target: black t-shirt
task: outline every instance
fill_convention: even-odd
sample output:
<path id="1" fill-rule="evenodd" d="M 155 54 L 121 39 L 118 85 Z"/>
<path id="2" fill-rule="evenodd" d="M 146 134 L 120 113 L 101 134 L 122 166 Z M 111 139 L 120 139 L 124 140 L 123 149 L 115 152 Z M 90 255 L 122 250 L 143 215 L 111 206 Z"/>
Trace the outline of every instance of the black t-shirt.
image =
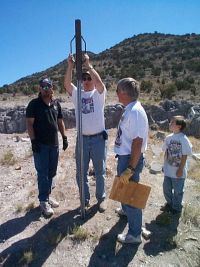
<path id="1" fill-rule="evenodd" d="M 50 104 L 49 106 L 45 104 L 40 96 L 38 98 L 31 100 L 27 107 L 26 112 L 26 118 L 35 118 L 33 126 L 36 140 L 40 143 L 50 145 L 58 145 L 58 119 L 63 118 L 62 112 L 60 104 L 57 100 L 53 100 Z"/>

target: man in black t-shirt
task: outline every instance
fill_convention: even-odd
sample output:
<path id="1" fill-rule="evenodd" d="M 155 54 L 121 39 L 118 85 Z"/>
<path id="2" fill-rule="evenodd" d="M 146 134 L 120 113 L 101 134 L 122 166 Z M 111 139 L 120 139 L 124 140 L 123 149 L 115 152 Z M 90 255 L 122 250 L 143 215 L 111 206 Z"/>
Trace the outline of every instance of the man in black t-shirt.
<path id="1" fill-rule="evenodd" d="M 38 197 L 40 202 L 40 206 L 43 213 L 47 216 L 53 215 L 54 213 L 53 209 L 59 206 L 58 202 L 49 197 L 51 193 L 53 177 L 56 175 L 57 170 L 59 150 L 58 141 L 58 129 L 62 135 L 63 141 L 63 151 L 68 147 L 67 137 L 65 134 L 65 129 L 61 107 L 58 101 L 53 99 L 53 84 L 51 80 L 47 78 L 40 79 L 40 92 L 37 98 L 31 100 L 27 107 L 26 112 L 26 116 L 27 128 L 31 141 L 34 160 L 35 166 L 37 172 L 38 180 L 38 187 L 39 193 Z"/>

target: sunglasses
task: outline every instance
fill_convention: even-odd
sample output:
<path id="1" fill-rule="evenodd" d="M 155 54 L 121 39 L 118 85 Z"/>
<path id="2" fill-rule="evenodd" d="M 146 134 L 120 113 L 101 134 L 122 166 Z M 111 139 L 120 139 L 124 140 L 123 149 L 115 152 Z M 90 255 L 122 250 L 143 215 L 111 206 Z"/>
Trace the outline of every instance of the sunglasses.
<path id="1" fill-rule="evenodd" d="M 53 88 L 53 86 L 51 85 L 45 85 L 47 86 L 43 86 L 42 89 L 46 91 Z"/>
<path id="2" fill-rule="evenodd" d="M 92 80 L 91 77 L 83 77 L 82 80 L 85 81 L 91 81 Z"/>

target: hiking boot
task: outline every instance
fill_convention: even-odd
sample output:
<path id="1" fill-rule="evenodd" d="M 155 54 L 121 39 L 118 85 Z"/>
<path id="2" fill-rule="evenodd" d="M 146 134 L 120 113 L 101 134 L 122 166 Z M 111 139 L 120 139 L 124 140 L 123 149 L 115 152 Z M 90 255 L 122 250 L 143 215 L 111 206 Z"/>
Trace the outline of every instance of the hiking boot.
<path id="1" fill-rule="evenodd" d="M 172 210 L 172 208 L 170 204 L 166 203 L 165 205 L 161 206 L 160 211 L 164 211 L 168 212 Z"/>
<path id="2" fill-rule="evenodd" d="M 107 204 L 106 200 L 102 200 L 104 201 L 98 202 L 98 207 L 100 213 L 101 211 L 101 213 L 105 211 L 107 208 Z"/>
<path id="3" fill-rule="evenodd" d="M 47 201 L 41 201 L 40 203 L 40 207 L 43 214 L 47 216 L 50 216 L 54 214 L 54 212 L 50 205 Z"/>
<path id="4" fill-rule="evenodd" d="M 124 210 L 120 207 L 115 210 L 115 211 L 118 215 L 123 216 L 127 216 Z"/>
<path id="5" fill-rule="evenodd" d="M 51 198 L 50 197 L 48 202 L 52 208 L 56 208 L 59 207 L 59 202 L 54 199 Z"/>
<path id="6" fill-rule="evenodd" d="M 122 243 L 129 244 L 140 244 L 142 242 L 141 235 L 139 235 L 136 237 L 133 236 L 129 234 L 119 234 L 117 237 L 118 241 Z"/>

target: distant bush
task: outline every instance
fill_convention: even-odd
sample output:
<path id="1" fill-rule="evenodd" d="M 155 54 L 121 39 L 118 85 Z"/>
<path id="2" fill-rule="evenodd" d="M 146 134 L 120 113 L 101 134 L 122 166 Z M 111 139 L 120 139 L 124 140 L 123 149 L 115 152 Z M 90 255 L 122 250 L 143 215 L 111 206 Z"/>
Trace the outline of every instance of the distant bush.
<path id="1" fill-rule="evenodd" d="M 167 84 L 160 88 L 161 96 L 163 98 L 172 99 L 173 96 L 175 96 L 177 89 L 176 85 L 174 84 Z"/>
<path id="2" fill-rule="evenodd" d="M 200 72 L 200 60 L 191 60 L 189 61 L 188 61 L 186 65 L 187 69 L 191 70 L 189 71 Z"/>
<path id="3" fill-rule="evenodd" d="M 21 92 L 25 95 L 30 95 L 34 93 L 34 92 L 31 87 L 26 87 L 22 88 Z"/>
<path id="4" fill-rule="evenodd" d="M 144 81 L 144 79 L 141 83 L 141 90 L 147 92 L 148 93 L 152 90 L 153 84 L 151 81 Z"/>
<path id="5" fill-rule="evenodd" d="M 177 72 L 174 70 L 172 70 L 171 75 L 173 79 L 178 77 Z"/>
<path id="6" fill-rule="evenodd" d="M 161 72 L 161 68 L 157 67 L 156 68 L 152 68 L 152 75 L 155 76 L 160 76 Z"/>
<path id="7" fill-rule="evenodd" d="M 183 81 L 177 80 L 175 83 L 176 86 L 178 91 L 183 90 L 189 89 L 190 87 L 190 86 L 187 81 Z"/>
<path id="8" fill-rule="evenodd" d="M 193 84 L 195 82 L 193 77 L 192 76 L 188 76 L 185 78 L 185 82 L 186 81 L 191 84 Z"/>
<path id="9" fill-rule="evenodd" d="M 180 72 L 183 71 L 183 64 L 182 63 L 176 64 L 176 63 L 172 65 L 172 71 Z"/>

